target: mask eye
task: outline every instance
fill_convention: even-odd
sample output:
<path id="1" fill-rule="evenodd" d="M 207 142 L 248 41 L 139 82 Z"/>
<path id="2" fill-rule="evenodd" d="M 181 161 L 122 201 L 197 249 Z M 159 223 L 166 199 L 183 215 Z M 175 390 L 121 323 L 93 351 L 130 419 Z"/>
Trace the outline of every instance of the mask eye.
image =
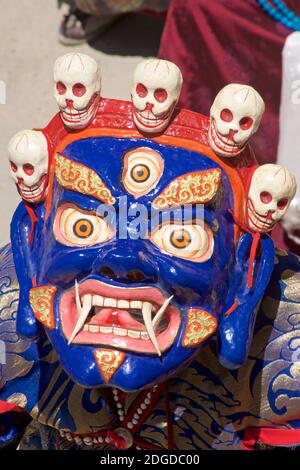
<path id="1" fill-rule="evenodd" d="M 163 159 L 159 153 L 149 148 L 143 147 L 130 152 L 125 155 L 124 162 L 124 167 L 122 177 L 123 184 L 128 193 L 132 194 L 136 198 L 146 194 L 155 186 L 162 175 L 164 166 Z"/>
<path id="2" fill-rule="evenodd" d="M 202 225 L 195 225 L 191 223 L 186 225 L 178 224 L 167 224 L 155 230 L 152 234 L 150 238 L 153 244 L 158 247 L 161 251 L 173 256 L 174 256 L 195 262 L 204 262 L 211 258 L 213 251 L 213 235 L 211 229 L 206 224 Z"/>
<path id="3" fill-rule="evenodd" d="M 68 246 L 87 246 L 102 243 L 112 238 L 114 234 L 107 222 L 101 218 L 86 211 L 83 211 L 76 207 L 66 204 L 59 208 L 54 221 L 54 237 L 61 243 Z"/>

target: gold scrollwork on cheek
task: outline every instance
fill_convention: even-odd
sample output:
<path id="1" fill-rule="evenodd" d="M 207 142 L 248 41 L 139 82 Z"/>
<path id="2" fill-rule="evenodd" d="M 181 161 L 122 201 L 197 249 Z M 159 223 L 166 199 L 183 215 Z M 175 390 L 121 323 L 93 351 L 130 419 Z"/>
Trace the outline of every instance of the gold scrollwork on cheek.
<path id="1" fill-rule="evenodd" d="M 94 197 L 109 205 L 113 205 L 116 201 L 109 190 L 95 171 L 81 164 L 57 154 L 55 155 L 55 172 L 58 182 L 62 187 L 87 195 Z"/>
<path id="2" fill-rule="evenodd" d="M 53 300 L 57 290 L 57 288 L 50 286 L 40 286 L 40 287 L 31 288 L 29 297 L 30 301 L 30 304 L 36 318 L 46 327 L 50 329 L 54 329 L 54 321 Z"/>
<path id="3" fill-rule="evenodd" d="M 187 323 L 184 336 L 182 343 L 182 347 L 196 347 L 209 337 L 216 331 L 218 323 L 215 317 L 206 311 L 194 309 L 189 309 L 187 316 Z"/>
<path id="4" fill-rule="evenodd" d="M 194 172 L 180 176 L 171 182 L 153 202 L 153 207 L 156 209 L 160 209 L 176 205 L 191 204 L 198 204 L 210 202 L 215 196 L 221 183 L 221 170 L 217 168 L 216 169 L 199 171 L 200 172 Z"/>
<path id="5" fill-rule="evenodd" d="M 95 359 L 99 368 L 101 374 L 105 382 L 108 383 L 111 379 L 114 374 L 120 367 L 123 363 L 125 359 L 126 355 L 124 352 L 113 350 L 106 350 L 98 350 L 94 352 Z"/>

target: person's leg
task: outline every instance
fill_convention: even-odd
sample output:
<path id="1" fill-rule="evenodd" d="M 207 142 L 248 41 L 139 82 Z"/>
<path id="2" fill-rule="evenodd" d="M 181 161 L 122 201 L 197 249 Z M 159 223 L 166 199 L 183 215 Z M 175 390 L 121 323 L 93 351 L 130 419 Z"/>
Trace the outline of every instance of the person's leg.
<path id="1" fill-rule="evenodd" d="M 67 45 L 74 46 L 87 41 L 102 33 L 118 19 L 120 15 L 116 14 L 102 15 L 94 15 L 85 11 L 86 9 L 78 8 L 77 3 L 73 0 L 58 0 L 59 5 L 63 11 L 63 17 L 59 28 L 58 39 L 62 44 Z M 83 8 L 83 1 L 81 6 Z"/>

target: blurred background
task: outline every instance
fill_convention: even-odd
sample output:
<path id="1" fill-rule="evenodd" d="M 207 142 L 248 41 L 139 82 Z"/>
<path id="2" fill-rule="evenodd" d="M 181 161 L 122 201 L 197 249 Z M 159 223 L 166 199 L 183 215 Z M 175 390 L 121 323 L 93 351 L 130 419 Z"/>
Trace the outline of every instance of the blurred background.
<path id="1" fill-rule="evenodd" d="M 279 116 L 282 79 L 282 53 L 286 38 L 297 30 L 298 37 L 289 43 L 295 54 L 295 67 L 287 67 L 292 78 L 286 89 L 286 103 L 294 106 L 293 115 L 288 106 L 282 122 L 287 122 L 286 116 L 292 116 L 292 120 L 299 119 L 300 126 L 299 100 L 295 103 L 291 97 L 295 90 L 295 86 L 300 87 L 300 0 L 56 0 L 0 0 L 0 120 L 1 124 L 0 139 L 1 164 L 0 181 L 0 216 L 1 223 L 0 246 L 9 241 L 9 226 L 12 215 L 20 199 L 10 177 L 6 150 L 9 139 L 20 129 L 44 127 L 58 110 L 53 95 L 53 64 L 57 57 L 73 50 L 89 54 L 100 63 L 102 70 L 102 96 L 129 100 L 133 69 L 143 57 L 156 56 L 173 61 L 181 68 L 184 79 L 180 105 L 207 115 L 214 98 L 220 89 L 230 82 L 248 84 L 256 88 L 266 102 L 266 111 L 259 130 L 251 142 L 260 163 L 276 162 L 279 136 Z M 289 155 L 288 142 L 294 142 L 300 135 L 294 121 L 294 134 L 289 134 L 289 124 L 285 130 L 285 143 L 281 147 L 280 163 L 289 167 Z M 300 208 L 299 204 L 298 230 L 300 244 Z M 292 170 L 300 173 L 297 161 Z M 293 162 L 297 157 L 297 150 L 293 149 Z M 3 101 L 4 83 L 6 87 L 6 97 Z"/>
<path id="2" fill-rule="evenodd" d="M 130 93 L 133 70 L 143 56 L 153 56 L 157 55 L 164 19 L 159 15 L 153 15 L 147 12 L 140 15 L 129 14 L 119 19 L 103 36 L 94 38 L 91 44 L 87 42 L 73 46 L 65 46 L 59 42 L 58 32 L 63 16 L 62 12 L 58 9 L 56 0 L 0 0 L 0 29 L 1 33 L 0 50 L 0 80 L 6 84 L 6 104 L 0 104 L 0 148 L 1 160 L 0 183 L 0 218 L 1 222 L 0 239 L 0 246 L 9 241 L 9 229 L 11 217 L 20 200 L 14 184 L 10 176 L 7 158 L 7 145 L 10 138 L 19 130 L 44 127 L 58 110 L 53 95 L 53 66 L 56 58 L 73 49 L 90 55 L 100 63 L 102 70 L 102 95 L 113 98 L 130 99 Z"/>

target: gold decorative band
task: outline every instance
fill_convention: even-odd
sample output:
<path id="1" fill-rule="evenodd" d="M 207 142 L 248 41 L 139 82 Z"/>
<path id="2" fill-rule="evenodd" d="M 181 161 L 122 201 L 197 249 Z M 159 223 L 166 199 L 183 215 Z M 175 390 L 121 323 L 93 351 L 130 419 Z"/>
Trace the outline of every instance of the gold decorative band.
<path id="1" fill-rule="evenodd" d="M 54 329 L 54 321 L 53 300 L 55 295 L 57 291 L 57 288 L 52 286 L 39 286 L 31 289 L 29 294 L 30 304 L 35 316 L 46 328 L 50 329 Z"/>
<path id="2" fill-rule="evenodd" d="M 153 202 L 153 208 L 158 209 L 186 204 L 198 204 L 210 202 L 215 196 L 221 183 L 221 170 L 217 168 L 213 169 L 200 171 L 190 173 L 180 176 L 171 182 Z"/>
<path id="3" fill-rule="evenodd" d="M 98 350 L 94 352 L 95 359 L 99 368 L 101 374 L 105 382 L 108 383 L 111 379 L 114 374 L 120 367 L 124 361 L 126 356 L 124 352 L 113 350 L 108 350 L 102 349 L 104 350 Z"/>
<path id="4" fill-rule="evenodd" d="M 182 346 L 188 348 L 192 347 L 196 347 L 213 334 L 217 330 L 218 323 L 215 317 L 206 311 L 194 309 L 189 309 L 187 316 L 188 316 L 187 321 L 184 337 L 182 342 Z"/>
<path id="5" fill-rule="evenodd" d="M 64 157 L 59 154 L 55 154 L 55 171 L 56 177 L 60 185 L 65 188 L 86 195 L 91 196 L 100 200 L 106 204 L 113 205 L 116 201 L 109 190 L 95 171 L 79 163 Z"/>

